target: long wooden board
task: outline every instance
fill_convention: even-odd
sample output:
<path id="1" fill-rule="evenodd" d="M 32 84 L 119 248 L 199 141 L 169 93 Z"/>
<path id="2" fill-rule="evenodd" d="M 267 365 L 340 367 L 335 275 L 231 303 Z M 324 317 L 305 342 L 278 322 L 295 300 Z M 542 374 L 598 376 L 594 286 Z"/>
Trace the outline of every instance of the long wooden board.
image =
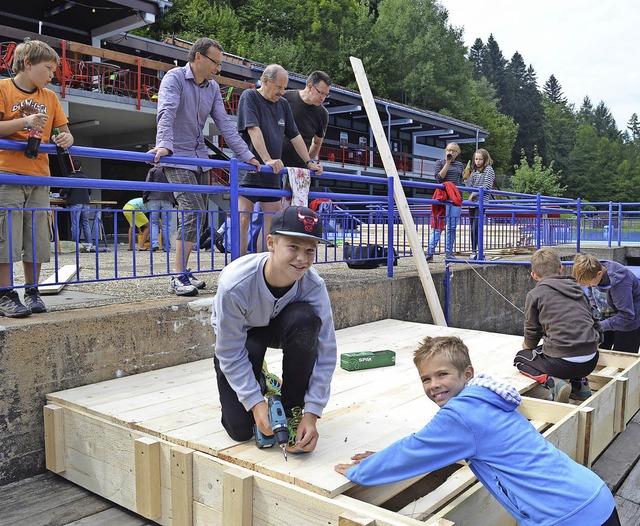
<path id="1" fill-rule="evenodd" d="M 382 125 L 361 59 L 350 57 L 351 63 L 374 137 L 387 175 L 393 179 L 394 196 L 398 210 L 402 219 L 420 278 L 434 322 L 438 325 L 446 326 L 447 324 L 423 250 L 403 188 L 402 183 L 397 171 Z"/>

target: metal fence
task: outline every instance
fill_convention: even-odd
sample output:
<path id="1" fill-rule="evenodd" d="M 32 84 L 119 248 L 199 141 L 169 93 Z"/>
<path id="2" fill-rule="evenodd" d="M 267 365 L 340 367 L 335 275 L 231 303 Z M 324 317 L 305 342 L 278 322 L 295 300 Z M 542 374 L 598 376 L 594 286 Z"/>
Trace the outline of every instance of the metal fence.
<path id="1" fill-rule="evenodd" d="M 478 206 L 480 228 L 478 234 L 478 263 L 484 261 L 486 253 L 573 243 L 579 252 L 581 242 L 594 238 L 601 242 L 620 244 L 640 231 L 635 204 L 589 203 L 590 211 L 583 211 L 580 200 L 576 200 L 493 191 L 489 204 L 481 203 L 485 191 L 480 189 L 480 203 L 463 202 L 463 212 L 458 224 L 454 246 L 459 259 L 467 260 L 470 250 L 470 225 L 467 206 Z M 329 244 L 318 246 L 316 264 L 363 260 L 387 267 L 387 276 L 392 276 L 395 259 L 413 256 L 402 222 L 394 204 L 393 193 L 394 177 L 387 177 L 387 194 L 378 196 L 326 191 L 311 191 L 309 201 L 318 200 L 318 209 Z M 53 276 L 51 283 L 61 282 L 60 270 L 65 265 L 75 265 L 78 269 L 71 283 L 147 278 L 172 275 L 174 256 L 171 252 L 140 251 L 135 240 L 131 252 L 119 242 L 119 224 L 128 224 L 120 207 L 95 206 L 92 211 L 92 238 L 97 241 L 91 246 L 78 242 L 71 245 L 71 255 L 65 253 L 69 246 L 59 228 L 61 216 L 72 212 L 63 202 L 45 209 L 25 209 L 34 222 L 36 213 L 49 213 L 52 219 L 52 261 L 42 270 Z M 207 225 L 213 235 L 214 214 L 229 215 L 228 252 L 219 252 L 212 241 L 210 250 L 205 249 L 203 239 L 198 240 L 192 255 L 193 272 L 219 272 L 228 262 L 240 256 L 240 244 L 238 195 L 291 196 L 287 191 L 243 188 L 238 186 L 238 170 L 253 168 L 234 159 L 226 161 L 172 157 L 162 158 L 163 163 L 226 169 L 230 173 L 229 186 L 199 186 L 98 179 L 26 176 L 0 173 L 0 184 L 70 188 L 131 190 L 141 193 L 145 190 L 204 193 L 211 198 L 224 194 L 229 196 L 229 209 L 199 211 L 201 232 Z M 443 204 L 431 199 L 409 198 L 408 202 L 424 251 L 433 230 L 431 204 Z M 80 147 L 72 147 L 71 152 L 74 156 L 150 163 L 153 155 L 125 151 Z M 329 172 L 328 176 L 335 180 L 381 184 L 385 179 Z M 418 181 L 402 181 L 405 188 L 416 187 L 429 190 L 442 186 Z M 26 143 L 0 140 L 0 149 L 23 150 Z M 81 263 L 92 258 L 93 273 L 85 272 Z M 168 211 L 171 223 L 175 224 L 182 210 Z M 0 209 L 9 226 L 12 219 L 11 209 Z M 42 144 L 43 153 L 56 154 L 55 146 Z M 180 241 L 184 234 L 178 228 L 171 237 Z M 258 213 L 254 222 L 260 226 L 264 213 Z M 435 253 L 442 254 L 445 235 Z M 377 252 L 369 247 L 394 248 Z M 17 282 L 12 286 L 23 286 Z"/>

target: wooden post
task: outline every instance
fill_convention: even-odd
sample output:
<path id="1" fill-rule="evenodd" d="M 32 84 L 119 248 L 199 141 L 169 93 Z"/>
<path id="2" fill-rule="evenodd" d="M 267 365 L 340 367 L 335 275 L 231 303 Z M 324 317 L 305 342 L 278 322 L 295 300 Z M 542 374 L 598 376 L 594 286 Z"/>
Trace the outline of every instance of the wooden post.
<path id="1" fill-rule="evenodd" d="M 338 526 L 376 526 L 376 520 L 355 513 L 350 511 L 346 511 L 339 516 Z"/>
<path id="2" fill-rule="evenodd" d="M 159 518 L 162 514 L 160 476 L 160 442 L 156 439 L 149 437 L 143 437 L 136 440 L 134 444 L 135 460 L 136 513 L 153 520 Z"/>
<path id="3" fill-rule="evenodd" d="M 589 468 L 591 467 L 590 453 L 592 436 L 593 418 L 593 408 L 589 407 L 585 407 L 579 410 L 579 412 L 577 446 L 576 461 L 584 465 Z"/>
<path id="4" fill-rule="evenodd" d="M 179 446 L 173 446 L 170 451 L 171 463 L 171 494 L 172 516 L 172 526 L 192 526 L 193 522 L 193 454 L 194 450 Z"/>
<path id="5" fill-rule="evenodd" d="M 361 60 L 355 57 L 350 57 L 351 64 L 359 87 L 363 102 L 384 167 L 388 177 L 394 177 L 394 195 L 397 207 L 400 214 L 413 256 L 432 316 L 435 324 L 443 326 L 447 325 L 446 321 L 423 250 L 408 204 L 384 131 L 366 75 Z"/>
<path id="6" fill-rule="evenodd" d="M 222 524 L 227 524 L 237 526 L 251 526 L 253 522 L 253 475 L 246 471 L 234 468 L 231 468 L 223 473 L 223 492 L 222 515 Z"/>
<path id="7" fill-rule="evenodd" d="M 65 461 L 65 450 L 63 408 L 52 404 L 44 406 L 45 447 L 45 455 L 46 469 L 56 473 L 61 473 L 66 470 Z"/>
<path id="8" fill-rule="evenodd" d="M 615 386 L 616 392 L 615 399 L 614 422 L 614 433 L 622 433 L 626 427 L 626 419 L 625 419 L 627 395 L 628 383 L 628 379 L 623 377 L 617 377 Z"/>

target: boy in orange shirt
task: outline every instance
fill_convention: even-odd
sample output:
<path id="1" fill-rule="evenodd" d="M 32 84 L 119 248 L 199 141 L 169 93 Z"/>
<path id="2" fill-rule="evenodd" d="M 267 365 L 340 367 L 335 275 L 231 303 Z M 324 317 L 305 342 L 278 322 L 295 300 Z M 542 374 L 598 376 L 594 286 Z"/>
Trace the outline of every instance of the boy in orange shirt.
<path id="1" fill-rule="evenodd" d="M 50 214 L 45 210 L 32 211 L 49 207 L 49 187 L 5 184 L 0 185 L 0 276 L 0 314 L 9 317 L 23 317 L 46 311 L 37 287 L 42 263 L 50 261 L 51 241 Z M 34 129 L 42 134 L 42 142 L 49 143 L 53 128 L 59 128 L 60 134 L 52 140 L 59 146 L 66 148 L 73 145 L 73 137 L 69 131 L 67 118 L 55 93 L 45 87 L 52 79 L 60 60 L 56 52 L 44 42 L 27 39 L 15 49 L 13 69 L 16 74 L 14 78 L 0 80 L 0 138 L 27 142 L 30 131 Z M 41 153 L 34 159 L 26 158 L 24 151 L 0 150 L 0 173 L 34 176 L 50 176 L 48 155 Z M 25 288 L 25 305 L 21 303 L 13 284 L 13 262 L 23 260 Z M 35 235 L 35 254 L 32 246 Z"/>

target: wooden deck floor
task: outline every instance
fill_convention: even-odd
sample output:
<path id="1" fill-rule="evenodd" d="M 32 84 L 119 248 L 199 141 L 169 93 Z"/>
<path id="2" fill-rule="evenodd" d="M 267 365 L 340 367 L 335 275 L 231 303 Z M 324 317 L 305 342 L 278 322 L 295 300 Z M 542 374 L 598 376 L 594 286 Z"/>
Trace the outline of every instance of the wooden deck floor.
<path id="1" fill-rule="evenodd" d="M 348 491 L 352 485 L 332 470 L 335 463 L 347 461 L 353 453 L 367 449 L 378 450 L 396 439 L 422 427 L 437 409 L 424 395 L 412 359 L 412 352 L 424 336 L 455 335 L 462 337 L 469 348 L 477 372 L 505 379 L 524 392 L 536 386 L 534 382 L 519 374 L 512 364 L 513 355 L 521 344 L 521 337 L 389 320 L 381 321 L 338 331 L 338 352 L 391 349 L 397 352 L 396 366 L 392 367 L 351 372 L 337 368 L 332 384 L 332 396 L 319 425 L 321 437 L 317 450 L 312 455 L 290 456 L 286 463 L 278 450 L 258 450 L 251 442 L 239 444 L 229 439 L 219 423 L 219 407 L 212 361 L 207 360 L 87 386 L 48 395 L 49 402 L 77 410 L 146 434 L 216 456 L 230 462 L 329 497 Z M 53 475 L 46 475 L 30 482 L 0 488 L 0 500 L 3 504 L 0 525 L 122 525 L 153 524 Z M 638 413 L 594 467 L 617 493 L 621 515 L 636 522 L 622 522 L 630 526 L 640 523 L 640 466 L 633 467 L 639 458 L 640 415 Z M 267 358 L 271 372 L 280 373 L 279 351 L 269 350 Z M 68 469 L 82 470 L 82 455 L 79 451 Z M 67 503 L 52 496 L 58 493 L 57 487 L 70 495 Z M 113 465 L 117 465 L 118 451 L 114 451 Z M 36 490 L 26 490 L 31 483 Z"/>

